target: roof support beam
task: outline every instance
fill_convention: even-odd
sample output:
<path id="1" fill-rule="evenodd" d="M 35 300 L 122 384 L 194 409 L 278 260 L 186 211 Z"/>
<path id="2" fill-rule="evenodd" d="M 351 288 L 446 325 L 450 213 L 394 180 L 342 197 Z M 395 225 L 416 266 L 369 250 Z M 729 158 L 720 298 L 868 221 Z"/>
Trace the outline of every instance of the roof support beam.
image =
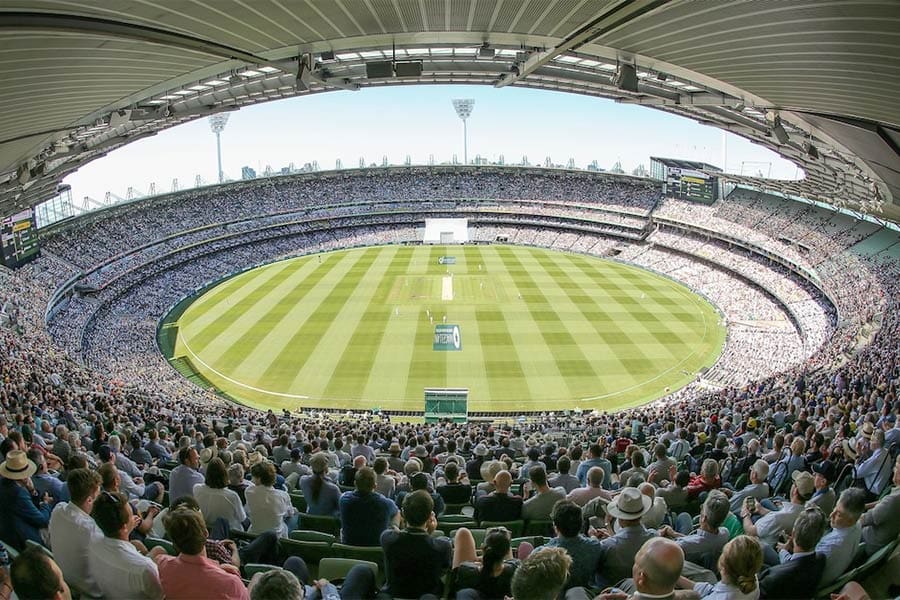
<path id="1" fill-rule="evenodd" d="M 0 12 L 0 29 L 31 30 L 53 30 L 83 33 L 99 34 L 108 36 L 142 41 L 199 52 L 225 59 L 242 61 L 246 63 L 264 65 L 280 68 L 277 64 L 255 54 L 236 48 L 215 42 L 162 29 L 100 18 L 57 13 Z"/>
<path id="2" fill-rule="evenodd" d="M 571 34 L 556 47 L 533 54 L 523 63 L 518 66 L 518 73 L 507 73 L 495 84 L 496 88 L 501 88 L 526 77 L 540 67 L 545 65 L 566 52 L 574 50 L 609 32 L 666 4 L 669 0 L 639 0 L 631 1 L 619 0 L 610 4 L 608 8 L 596 18 L 583 26 Z"/>

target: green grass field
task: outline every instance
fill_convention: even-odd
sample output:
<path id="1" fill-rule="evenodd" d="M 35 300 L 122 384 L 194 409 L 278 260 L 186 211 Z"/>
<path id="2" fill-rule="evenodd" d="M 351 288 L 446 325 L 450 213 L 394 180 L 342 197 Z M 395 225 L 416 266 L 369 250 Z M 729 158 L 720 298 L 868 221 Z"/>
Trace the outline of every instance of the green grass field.
<path id="1" fill-rule="evenodd" d="M 244 403 L 261 408 L 334 407 L 358 409 L 422 410 L 424 387 L 469 387 L 469 412 L 586 409 L 610 410 L 649 401 L 690 381 L 701 367 L 711 365 L 720 352 L 726 335 L 713 306 L 683 286 L 641 269 L 575 254 L 533 248 L 496 246 L 389 246 L 341 251 L 278 262 L 228 279 L 195 299 L 179 318 L 174 357 L 187 357 L 197 371 L 216 386 Z M 434 351 L 434 327 L 425 311 L 433 313 L 435 322 L 460 325 L 462 351 Z M 442 300 L 448 270 L 452 272 L 452 300 Z M 457 257 L 455 266 L 439 265 L 438 258 L 445 255 Z"/>

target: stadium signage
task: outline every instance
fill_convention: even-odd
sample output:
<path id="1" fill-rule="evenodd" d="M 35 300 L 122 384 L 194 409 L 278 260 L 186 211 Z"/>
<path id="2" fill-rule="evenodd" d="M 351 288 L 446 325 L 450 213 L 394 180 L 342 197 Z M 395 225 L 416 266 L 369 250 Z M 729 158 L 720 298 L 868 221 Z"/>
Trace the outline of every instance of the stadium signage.
<path id="1" fill-rule="evenodd" d="M 435 326 L 433 345 L 433 351 L 460 351 L 462 350 L 460 329 L 458 325 L 441 324 Z"/>
<path id="2" fill-rule="evenodd" d="M 438 258 L 438 263 L 442 265 L 452 265 L 456 264 L 456 256 L 442 256 Z"/>

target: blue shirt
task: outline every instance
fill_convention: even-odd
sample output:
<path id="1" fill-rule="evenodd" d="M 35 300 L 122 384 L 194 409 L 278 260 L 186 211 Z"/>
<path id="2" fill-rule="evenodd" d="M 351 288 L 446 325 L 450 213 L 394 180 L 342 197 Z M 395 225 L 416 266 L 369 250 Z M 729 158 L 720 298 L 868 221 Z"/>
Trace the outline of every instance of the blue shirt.
<path id="1" fill-rule="evenodd" d="M 604 472 L 604 479 L 601 487 L 607 490 L 611 489 L 611 484 L 612 466 L 609 460 L 602 458 L 591 458 L 583 461 L 579 466 L 576 474 L 582 486 L 585 486 L 587 473 L 589 469 L 595 466 L 601 467 Z"/>
<path id="2" fill-rule="evenodd" d="M 361 493 L 357 490 L 345 492 L 340 498 L 339 503 L 341 526 L 341 543 L 358 546 L 379 546 L 382 532 L 390 526 L 391 521 L 399 511 L 394 503 L 377 492 Z"/>
<path id="3" fill-rule="evenodd" d="M 30 540 L 43 545 L 40 529 L 49 527 L 51 512 L 50 506 L 42 502 L 36 505 L 30 493 L 15 481 L 0 477 L 0 504 L 3 508 L 0 512 L 0 539 L 8 543 L 15 549 L 20 551 L 24 550 L 25 542 Z"/>
<path id="4" fill-rule="evenodd" d="M 170 503 L 182 497 L 187 496 L 193 497 L 193 491 L 194 485 L 204 483 L 205 479 L 203 475 L 198 471 L 186 465 L 182 464 L 173 469 L 169 477 L 169 497 Z"/>
<path id="5" fill-rule="evenodd" d="M 600 566 L 604 553 L 604 549 L 600 540 L 580 535 L 576 537 L 557 537 L 550 539 L 545 545 L 533 550 L 537 552 L 546 547 L 559 547 L 565 549 L 572 559 L 572 564 L 570 568 L 566 588 L 590 586 Z"/>
<path id="6" fill-rule="evenodd" d="M 339 516 L 339 502 L 341 494 L 339 487 L 328 479 L 324 480 L 317 499 L 313 497 L 312 489 L 312 485 L 316 475 L 308 475 L 301 478 L 299 485 L 307 504 L 307 514 L 314 515 L 320 515 Z"/>

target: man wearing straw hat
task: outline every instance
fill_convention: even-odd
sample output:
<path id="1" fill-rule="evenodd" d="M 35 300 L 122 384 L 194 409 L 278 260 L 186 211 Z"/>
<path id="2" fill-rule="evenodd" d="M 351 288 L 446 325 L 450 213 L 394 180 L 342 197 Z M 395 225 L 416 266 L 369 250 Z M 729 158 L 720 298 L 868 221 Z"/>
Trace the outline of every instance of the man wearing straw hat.
<path id="1" fill-rule="evenodd" d="M 36 465 L 28 459 L 25 452 L 20 450 L 14 450 L 7 453 L 5 461 L 0 466 L 0 505 L 3 509 L 0 513 L 0 539 L 8 543 L 16 550 L 23 550 L 27 539 L 43 545 L 41 530 L 48 528 L 51 514 L 50 497 L 46 492 L 39 498 L 30 478 L 36 471 Z"/>
<path id="2" fill-rule="evenodd" d="M 630 575 L 636 554 L 647 540 L 657 535 L 656 530 L 644 528 L 640 519 L 652 508 L 652 500 L 634 487 L 626 487 L 607 505 L 608 531 L 612 530 L 611 519 L 618 519 L 617 533 L 611 537 L 606 537 L 602 543 L 605 548 L 603 566 L 600 572 L 602 587 L 616 583 Z M 600 538 L 609 535 L 602 530 L 598 532 Z"/>

